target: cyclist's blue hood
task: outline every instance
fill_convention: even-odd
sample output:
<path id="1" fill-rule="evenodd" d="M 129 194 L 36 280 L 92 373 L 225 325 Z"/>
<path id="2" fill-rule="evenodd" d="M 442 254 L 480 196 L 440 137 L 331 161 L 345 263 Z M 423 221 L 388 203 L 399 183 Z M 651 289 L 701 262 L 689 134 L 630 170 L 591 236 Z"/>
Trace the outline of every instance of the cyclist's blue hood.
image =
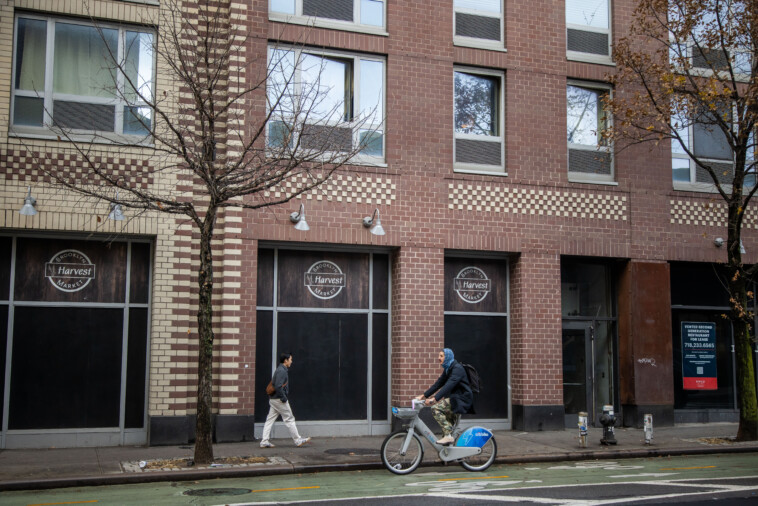
<path id="1" fill-rule="evenodd" d="M 452 350 L 448 348 L 444 348 L 443 350 L 444 354 L 444 360 L 442 366 L 446 372 L 453 362 L 454 360 L 454 354 Z"/>

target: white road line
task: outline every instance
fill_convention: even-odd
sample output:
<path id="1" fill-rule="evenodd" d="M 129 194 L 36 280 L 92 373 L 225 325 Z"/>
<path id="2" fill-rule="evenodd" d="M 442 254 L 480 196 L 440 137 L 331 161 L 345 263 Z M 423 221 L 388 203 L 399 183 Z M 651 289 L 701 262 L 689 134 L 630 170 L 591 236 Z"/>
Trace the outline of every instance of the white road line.
<path id="1" fill-rule="evenodd" d="M 758 487 L 752 486 L 748 487 L 736 486 L 729 489 L 725 489 L 684 493 L 679 493 L 656 495 L 632 497 L 597 501 L 589 501 L 584 503 L 590 506 L 596 506 L 623 503 L 633 501 L 647 501 L 671 498 L 676 498 L 700 496 L 707 494 L 721 494 L 729 492 L 734 492 L 758 490 Z"/>
<path id="2" fill-rule="evenodd" d="M 577 500 L 557 498 L 546 498 L 523 496 L 499 496 L 457 493 L 431 493 L 422 495 L 428 497 L 435 497 L 453 499 L 469 499 L 481 501 L 487 501 L 511 503 L 516 502 L 521 503 L 528 502 L 541 504 L 576 505 L 587 505 L 587 500 Z"/>

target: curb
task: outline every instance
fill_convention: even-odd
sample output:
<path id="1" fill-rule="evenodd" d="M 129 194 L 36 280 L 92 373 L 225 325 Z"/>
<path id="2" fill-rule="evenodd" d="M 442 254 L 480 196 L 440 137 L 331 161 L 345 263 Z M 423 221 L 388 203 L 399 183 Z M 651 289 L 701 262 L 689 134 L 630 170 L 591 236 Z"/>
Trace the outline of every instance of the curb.
<path id="1" fill-rule="evenodd" d="M 337 472 L 384 469 L 382 462 L 366 462 L 348 463 L 344 462 L 329 464 L 303 464 L 275 465 L 258 468 L 209 469 L 182 471 L 159 471 L 144 473 L 125 473 L 109 475 L 59 478 L 39 480 L 21 480 L 0 482 L 0 491 L 41 490 L 59 488 L 83 487 L 175 481 L 255 477 L 291 474 L 304 474 L 324 472 Z M 738 453 L 758 453 L 758 444 L 729 448 L 717 447 L 669 449 L 661 448 L 603 451 L 571 452 L 510 456 L 500 456 L 495 459 L 495 464 L 516 464 L 548 462 L 625 459 L 693 455 L 704 455 Z M 421 463 L 420 467 L 438 467 L 444 465 L 437 459 Z"/>

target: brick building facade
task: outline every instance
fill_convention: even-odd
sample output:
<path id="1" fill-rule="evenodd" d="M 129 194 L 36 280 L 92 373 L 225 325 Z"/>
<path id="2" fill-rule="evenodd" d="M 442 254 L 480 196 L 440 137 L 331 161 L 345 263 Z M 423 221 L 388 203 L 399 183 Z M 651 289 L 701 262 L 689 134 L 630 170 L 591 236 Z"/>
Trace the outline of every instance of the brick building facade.
<path id="1" fill-rule="evenodd" d="M 653 413 L 657 424 L 737 419 L 729 327 L 718 317 L 729 299 L 719 288 L 717 264 L 727 257 L 713 242 L 726 234 L 725 211 L 714 194 L 672 184 L 671 146 L 639 146 L 616 152 L 592 141 L 592 127 L 571 115 L 576 99 L 598 104 L 614 65 L 608 47 L 629 28 L 634 0 L 563 1 L 449 0 L 434 3 L 400 0 L 256 0 L 221 2 L 221 12 L 248 35 L 246 60 L 281 50 L 309 56 L 337 69 L 341 96 L 356 110 L 369 104 L 384 114 L 366 163 L 348 166 L 319 188 L 285 205 L 256 211 L 225 210 L 218 220 L 216 243 L 215 440 L 246 441 L 260 433 L 267 409 L 264 389 L 280 351 L 293 352 L 291 399 L 302 433 L 309 435 L 380 434 L 391 430 L 389 409 L 424 391 L 440 374 L 435 355 L 446 345 L 481 371 L 485 386 L 472 417 L 499 429 L 554 430 L 575 424 L 578 411 L 588 411 L 595 421 L 603 404 L 613 404 L 627 426 L 641 426 L 643 413 Z M 108 203 L 83 201 L 48 183 L 35 166 L 43 162 L 78 167 L 77 152 L 33 119 L 37 95 L 24 88 L 21 62 L 33 49 L 30 32 L 47 28 L 46 48 L 63 47 L 51 34 L 65 25 L 92 26 L 92 17 L 125 37 L 137 32 L 160 37 L 161 27 L 144 28 L 144 16 L 167 7 L 159 1 L 90 0 L 85 6 L 61 0 L 0 0 L 0 34 L 2 38 L 0 121 L 2 185 L 0 302 L 8 331 L 1 343 L 2 447 L 109 444 L 176 444 L 193 440 L 195 406 L 197 237 L 188 221 L 155 213 L 117 222 L 108 220 Z M 718 390 L 699 391 L 682 388 L 681 334 L 694 322 L 714 325 Z M 104 162 L 141 185 L 173 185 L 155 171 L 160 162 L 146 145 L 114 158 L 106 143 L 95 144 Z M 64 291 L 46 266 L 69 249 L 84 255 L 76 261 L 96 268 L 85 287 Z M 758 210 L 749 208 L 742 238 L 750 264 L 758 258 Z M 161 61 L 153 62 L 155 91 L 173 88 Z M 374 235 L 362 222 L 378 208 L 386 235 Z M 303 203 L 310 231 L 295 231 L 289 218 Z M 18 214 L 29 186 L 37 202 L 37 216 Z M 93 378 L 110 374 L 101 391 L 90 387 Z M 45 91 L 58 106 L 57 84 L 46 84 Z M 81 413 L 60 421 L 59 412 L 73 407 Z M 47 321 L 55 310 L 78 315 Z M 103 361 L 107 368 L 93 368 L 84 355 Z M 115 131 L 126 134 L 131 125 L 116 123 Z"/>

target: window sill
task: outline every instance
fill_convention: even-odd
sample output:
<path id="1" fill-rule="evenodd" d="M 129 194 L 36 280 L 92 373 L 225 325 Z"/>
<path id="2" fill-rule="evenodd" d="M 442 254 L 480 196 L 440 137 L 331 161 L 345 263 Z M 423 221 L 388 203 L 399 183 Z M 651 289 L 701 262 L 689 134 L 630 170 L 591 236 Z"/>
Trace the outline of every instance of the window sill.
<path id="1" fill-rule="evenodd" d="M 676 191 L 685 191 L 705 193 L 717 193 L 717 190 L 714 184 L 710 183 L 703 183 L 681 182 L 673 181 L 673 189 Z M 726 190 L 726 185 L 724 185 L 724 186 Z"/>
<path id="2" fill-rule="evenodd" d="M 326 20 L 321 18 L 307 17 L 302 17 L 271 12 L 269 14 L 269 21 L 300 25 L 304 26 L 353 32 L 388 37 L 389 34 L 384 27 L 379 27 L 367 25 L 361 25 L 350 22 L 343 22 L 335 20 Z"/>
<path id="3" fill-rule="evenodd" d="M 615 62 L 609 57 L 597 55 L 593 55 L 588 53 L 583 53 L 571 51 L 567 51 L 567 55 L 566 56 L 567 60 L 572 61 L 587 63 L 597 64 L 614 67 L 616 66 Z"/>
<path id="4" fill-rule="evenodd" d="M 488 176 L 507 177 L 508 173 L 504 171 L 500 168 L 492 170 L 485 169 L 467 168 L 460 168 L 454 167 L 454 173 L 471 174 Z"/>
<path id="5" fill-rule="evenodd" d="M 617 181 L 598 179 L 594 179 L 590 177 L 583 177 L 578 175 L 570 174 L 568 176 L 568 180 L 570 183 L 587 184 L 601 185 L 608 186 L 619 186 Z"/>
<path id="6" fill-rule="evenodd" d="M 60 135 L 49 129 L 30 127 L 9 127 L 8 137 L 37 139 L 44 140 L 51 140 L 61 142 L 77 142 L 93 144 L 128 146 L 150 148 L 155 147 L 152 138 L 148 140 L 141 136 L 120 135 L 112 133 L 71 133 L 67 136 Z"/>
<path id="7" fill-rule="evenodd" d="M 466 39 L 455 37 L 453 42 L 454 46 L 478 49 L 502 52 L 507 52 L 507 50 L 500 41 L 484 42 L 477 39 Z"/>

